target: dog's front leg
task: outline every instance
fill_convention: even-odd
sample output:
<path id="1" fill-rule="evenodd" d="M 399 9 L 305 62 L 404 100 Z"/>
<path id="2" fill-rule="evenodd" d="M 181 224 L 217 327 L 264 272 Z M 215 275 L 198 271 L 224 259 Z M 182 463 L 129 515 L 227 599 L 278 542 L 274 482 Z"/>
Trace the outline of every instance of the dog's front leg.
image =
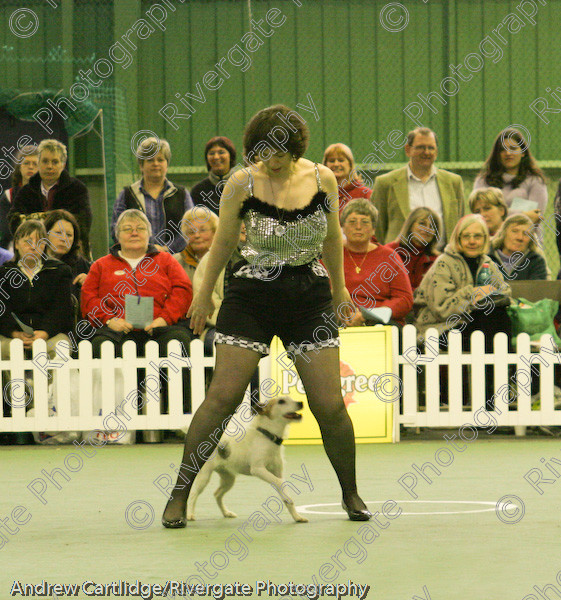
<path id="1" fill-rule="evenodd" d="M 264 481 L 272 485 L 279 494 L 291 515 L 296 522 L 308 522 L 308 520 L 297 512 L 294 505 L 294 501 L 290 498 L 282 488 L 283 480 L 277 477 L 262 465 L 251 465 L 251 474 L 260 478 Z"/>

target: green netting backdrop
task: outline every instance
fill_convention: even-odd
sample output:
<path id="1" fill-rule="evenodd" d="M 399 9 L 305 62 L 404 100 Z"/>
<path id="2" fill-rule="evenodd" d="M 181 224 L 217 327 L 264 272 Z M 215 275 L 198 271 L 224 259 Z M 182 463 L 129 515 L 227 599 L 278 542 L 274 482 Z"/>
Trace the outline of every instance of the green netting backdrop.
<path id="1" fill-rule="evenodd" d="M 106 195 L 110 209 L 116 194 L 117 186 L 117 171 L 130 174 L 132 170 L 132 160 L 130 159 L 129 134 L 126 116 L 126 106 L 123 91 L 110 87 L 90 88 L 90 97 L 82 102 L 72 102 L 77 109 L 64 111 L 68 116 L 65 122 L 69 138 L 74 138 L 93 131 L 98 139 L 105 158 Z M 33 115 L 41 108 L 47 106 L 47 100 L 55 101 L 63 96 L 72 99 L 66 90 L 39 90 L 31 92 L 14 89 L 0 89 L 0 105 L 6 108 L 11 114 L 20 119 L 33 120 Z M 76 145 L 75 152 L 85 152 L 90 144 Z M 98 150 L 100 161 L 98 167 L 103 168 L 102 153 Z"/>

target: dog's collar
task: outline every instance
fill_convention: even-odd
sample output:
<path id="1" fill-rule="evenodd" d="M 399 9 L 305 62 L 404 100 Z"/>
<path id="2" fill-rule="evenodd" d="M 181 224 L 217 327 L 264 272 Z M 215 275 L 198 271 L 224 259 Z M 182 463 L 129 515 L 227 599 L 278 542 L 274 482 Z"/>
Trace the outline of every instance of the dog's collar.
<path id="1" fill-rule="evenodd" d="M 257 427 L 256 429 L 264 435 L 274 443 L 279 446 L 282 444 L 284 440 L 280 437 L 276 435 L 261 427 Z"/>

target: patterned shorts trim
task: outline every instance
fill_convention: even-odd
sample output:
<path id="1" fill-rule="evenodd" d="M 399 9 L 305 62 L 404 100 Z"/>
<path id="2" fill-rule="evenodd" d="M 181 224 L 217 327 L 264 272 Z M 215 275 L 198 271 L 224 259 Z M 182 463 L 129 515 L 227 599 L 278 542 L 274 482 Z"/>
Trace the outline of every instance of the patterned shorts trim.
<path id="1" fill-rule="evenodd" d="M 324 348 L 335 348 L 340 347 L 340 338 L 329 338 L 331 339 L 324 340 L 317 342 L 312 343 L 306 342 L 297 345 L 291 342 L 286 349 L 290 357 L 301 355 L 307 352 L 320 350 Z"/>
<path id="2" fill-rule="evenodd" d="M 216 331 L 214 339 L 214 344 L 227 344 L 255 351 L 265 356 L 270 353 L 270 346 L 262 342 L 253 341 L 233 335 L 226 335 Z"/>

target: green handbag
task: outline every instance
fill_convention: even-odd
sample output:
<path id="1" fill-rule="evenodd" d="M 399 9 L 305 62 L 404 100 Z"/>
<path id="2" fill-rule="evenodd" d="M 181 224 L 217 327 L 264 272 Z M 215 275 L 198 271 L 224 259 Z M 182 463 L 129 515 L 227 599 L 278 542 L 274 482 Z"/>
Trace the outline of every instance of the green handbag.
<path id="1" fill-rule="evenodd" d="M 559 302 L 546 298 L 535 302 L 531 302 L 525 299 L 521 298 L 519 299 L 513 299 L 513 304 L 507 308 L 507 312 L 511 320 L 512 326 L 512 333 L 515 338 L 520 333 L 527 333 L 532 341 L 539 341 L 543 334 L 550 334 L 553 338 L 555 344 L 561 347 L 561 341 L 555 329 L 554 320 L 559 308 Z"/>

